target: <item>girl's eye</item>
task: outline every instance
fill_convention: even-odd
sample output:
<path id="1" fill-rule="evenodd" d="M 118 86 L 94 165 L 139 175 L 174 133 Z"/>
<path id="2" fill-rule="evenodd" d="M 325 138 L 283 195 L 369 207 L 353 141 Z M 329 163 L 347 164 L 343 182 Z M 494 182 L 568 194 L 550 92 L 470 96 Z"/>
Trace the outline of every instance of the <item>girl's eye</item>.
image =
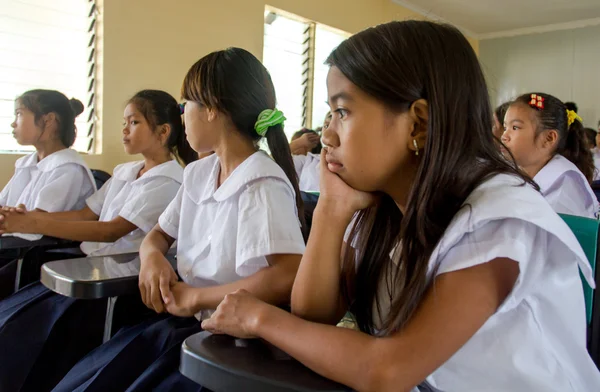
<path id="1" fill-rule="evenodd" d="M 339 108 L 340 109 L 336 109 L 334 112 L 338 114 L 340 118 L 341 119 L 345 118 L 347 114 L 347 111 L 345 109 Z"/>
<path id="2" fill-rule="evenodd" d="M 515 126 L 513 126 L 512 129 L 515 130 L 515 131 L 521 129 L 519 127 Z"/>
<path id="3" fill-rule="evenodd" d="M 131 125 L 137 125 L 139 122 L 135 120 L 132 120 L 131 123 Z"/>

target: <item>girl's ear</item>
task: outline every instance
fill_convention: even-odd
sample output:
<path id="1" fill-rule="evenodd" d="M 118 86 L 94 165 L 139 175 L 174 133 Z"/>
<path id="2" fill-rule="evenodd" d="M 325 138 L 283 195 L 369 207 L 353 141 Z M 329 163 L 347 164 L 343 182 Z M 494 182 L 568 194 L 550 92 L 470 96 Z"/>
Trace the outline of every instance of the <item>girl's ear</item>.
<path id="1" fill-rule="evenodd" d="M 411 104 L 409 111 L 409 115 L 413 123 L 410 136 L 407 141 L 409 150 L 416 151 L 416 149 L 422 150 L 426 144 L 427 138 L 428 120 L 429 116 L 428 109 L 428 102 L 424 99 L 419 99 Z"/>
<path id="2" fill-rule="evenodd" d="M 543 146 L 547 148 L 555 148 L 556 145 L 558 141 L 558 131 L 553 129 L 545 131 L 542 135 L 539 136 L 543 137 Z"/>
<path id="3" fill-rule="evenodd" d="M 213 122 L 217 117 L 217 112 L 215 109 L 211 108 L 207 108 L 207 118 L 208 122 Z"/>
<path id="4" fill-rule="evenodd" d="M 163 146 L 166 145 L 171 132 L 171 126 L 168 124 L 164 124 L 162 125 L 161 125 L 158 131 L 159 133 L 159 137 L 160 141 Z"/>

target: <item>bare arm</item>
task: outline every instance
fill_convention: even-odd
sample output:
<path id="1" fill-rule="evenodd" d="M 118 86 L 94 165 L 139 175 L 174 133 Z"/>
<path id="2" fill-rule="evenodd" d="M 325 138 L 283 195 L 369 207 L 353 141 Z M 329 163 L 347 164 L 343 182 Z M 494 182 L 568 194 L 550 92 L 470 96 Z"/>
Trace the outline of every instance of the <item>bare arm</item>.
<path id="1" fill-rule="evenodd" d="M 173 268 L 165 257 L 165 255 L 175 240 L 162 229 L 158 223 L 146 236 L 140 247 L 140 257 L 141 263 L 138 286 L 139 287 L 142 300 L 147 307 L 159 313 L 165 312 L 165 307 L 163 298 L 171 296 L 170 285 L 176 283 L 178 278 Z"/>
<path id="2" fill-rule="evenodd" d="M 48 216 L 54 220 L 65 221 L 96 221 L 100 218 L 86 205 L 83 209 L 75 211 L 54 212 L 48 213 L 44 211 Z M 40 209 L 35 211 L 41 211 Z"/>
<path id="3" fill-rule="evenodd" d="M 408 391 L 418 384 L 459 350 L 495 312 L 510 292 L 518 275 L 519 268 L 517 263 L 508 259 L 496 259 L 487 263 L 461 270 L 439 275 L 412 318 L 403 329 L 389 337 L 377 338 L 359 332 L 303 320 L 281 310 L 258 301 L 249 295 L 239 294 L 228 295 L 215 314 L 203 323 L 203 328 L 216 332 L 231 333 L 237 336 L 247 335 L 260 337 L 275 345 L 321 375 L 339 382 L 359 391 Z M 439 325 L 444 325 L 444 334 L 440 333 Z"/>
<path id="4" fill-rule="evenodd" d="M 53 219 L 51 214 L 34 211 L 30 213 L 3 212 L 3 219 L 0 225 L 0 233 L 13 233 L 17 232 L 24 233 L 39 234 L 76 241 L 110 242 L 114 242 L 137 228 L 134 224 L 121 217 L 117 217 L 110 221 L 70 221 L 67 223 L 64 221 Z"/>
<path id="5" fill-rule="evenodd" d="M 330 214 L 331 208 L 326 204 L 319 203 L 314 211 L 313 224 L 310 237 L 293 287 L 291 301 L 292 311 L 295 315 L 310 320 L 330 324 L 335 324 L 342 318 L 348 307 L 340 292 L 341 263 L 340 256 L 345 230 L 351 220 L 351 215 L 347 213 L 344 220 Z"/>
<path id="6" fill-rule="evenodd" d="M 250 276 L 232 283 L 216 286 L 200 288 L 193 287 L 182 282 L 171 283 L 166 296 L 163 287 L 164 280 L 161 280 L 161 291 L 163 295 L 163 300 L 167 311 L 172 314 L 183 317 L 188 317 L 196 314 L 202 310 L 216 309 L 226 295 L 241 289 L 246 290 L 267 303 L 276 305 L 289 303 L 290 293 L 301 256 L 290 254 L 278 254 L 267 256 L 270 265 Z"/>

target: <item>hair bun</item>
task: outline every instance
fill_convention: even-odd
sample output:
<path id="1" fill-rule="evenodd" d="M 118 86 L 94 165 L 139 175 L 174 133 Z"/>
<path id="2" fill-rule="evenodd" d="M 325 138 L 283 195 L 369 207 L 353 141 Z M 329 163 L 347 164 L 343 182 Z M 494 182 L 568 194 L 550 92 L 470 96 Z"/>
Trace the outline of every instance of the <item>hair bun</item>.
<path id="1" fill-rule="evenodd" d="M 74 114 L 74 118 L 81 114 L 84 110 L 84 106 L 82 102 L 77 99 L 73 98 L 69 100 L 70 107 Z"/>

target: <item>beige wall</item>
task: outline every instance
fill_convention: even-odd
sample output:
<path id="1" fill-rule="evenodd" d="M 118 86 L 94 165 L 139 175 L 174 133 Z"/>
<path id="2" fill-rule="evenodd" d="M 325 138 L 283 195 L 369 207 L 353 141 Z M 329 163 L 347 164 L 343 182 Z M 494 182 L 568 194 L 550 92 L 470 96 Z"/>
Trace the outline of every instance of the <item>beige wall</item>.
<path id="1" fill-rule="evenodd" d="M 115 165 L 128 160 L 139 159 L 139 156 L 129 156 L 124 153 L 121 142 L 122 111 L 128 98 L 138 90 L 145 88 L 162 89 L 178 97 L 182 79 L 190 66 L 198 59 L 209 52 L 231 46 L 243 47 L 260 58 L 262 54 L 264 7 L 269 5 L 348 32 L 355 33 L 367 27 L 388 21 L 422 17 L 388 0 L 269 0 L 178 0 L 174 1 L 154 0 L 104 0 L 102 7 L 103 26 L 102 69 L 100 77 L 103 89 L 101 107 L 102 117 L 102 154 L 85 157 L 91 168 L 98 168 L 111 172 Z M 16 155 L 0 155 L 0 186 L 4 186 L 13 172 Z M 472 41 L 477 51 L 477 41 Z"/>

